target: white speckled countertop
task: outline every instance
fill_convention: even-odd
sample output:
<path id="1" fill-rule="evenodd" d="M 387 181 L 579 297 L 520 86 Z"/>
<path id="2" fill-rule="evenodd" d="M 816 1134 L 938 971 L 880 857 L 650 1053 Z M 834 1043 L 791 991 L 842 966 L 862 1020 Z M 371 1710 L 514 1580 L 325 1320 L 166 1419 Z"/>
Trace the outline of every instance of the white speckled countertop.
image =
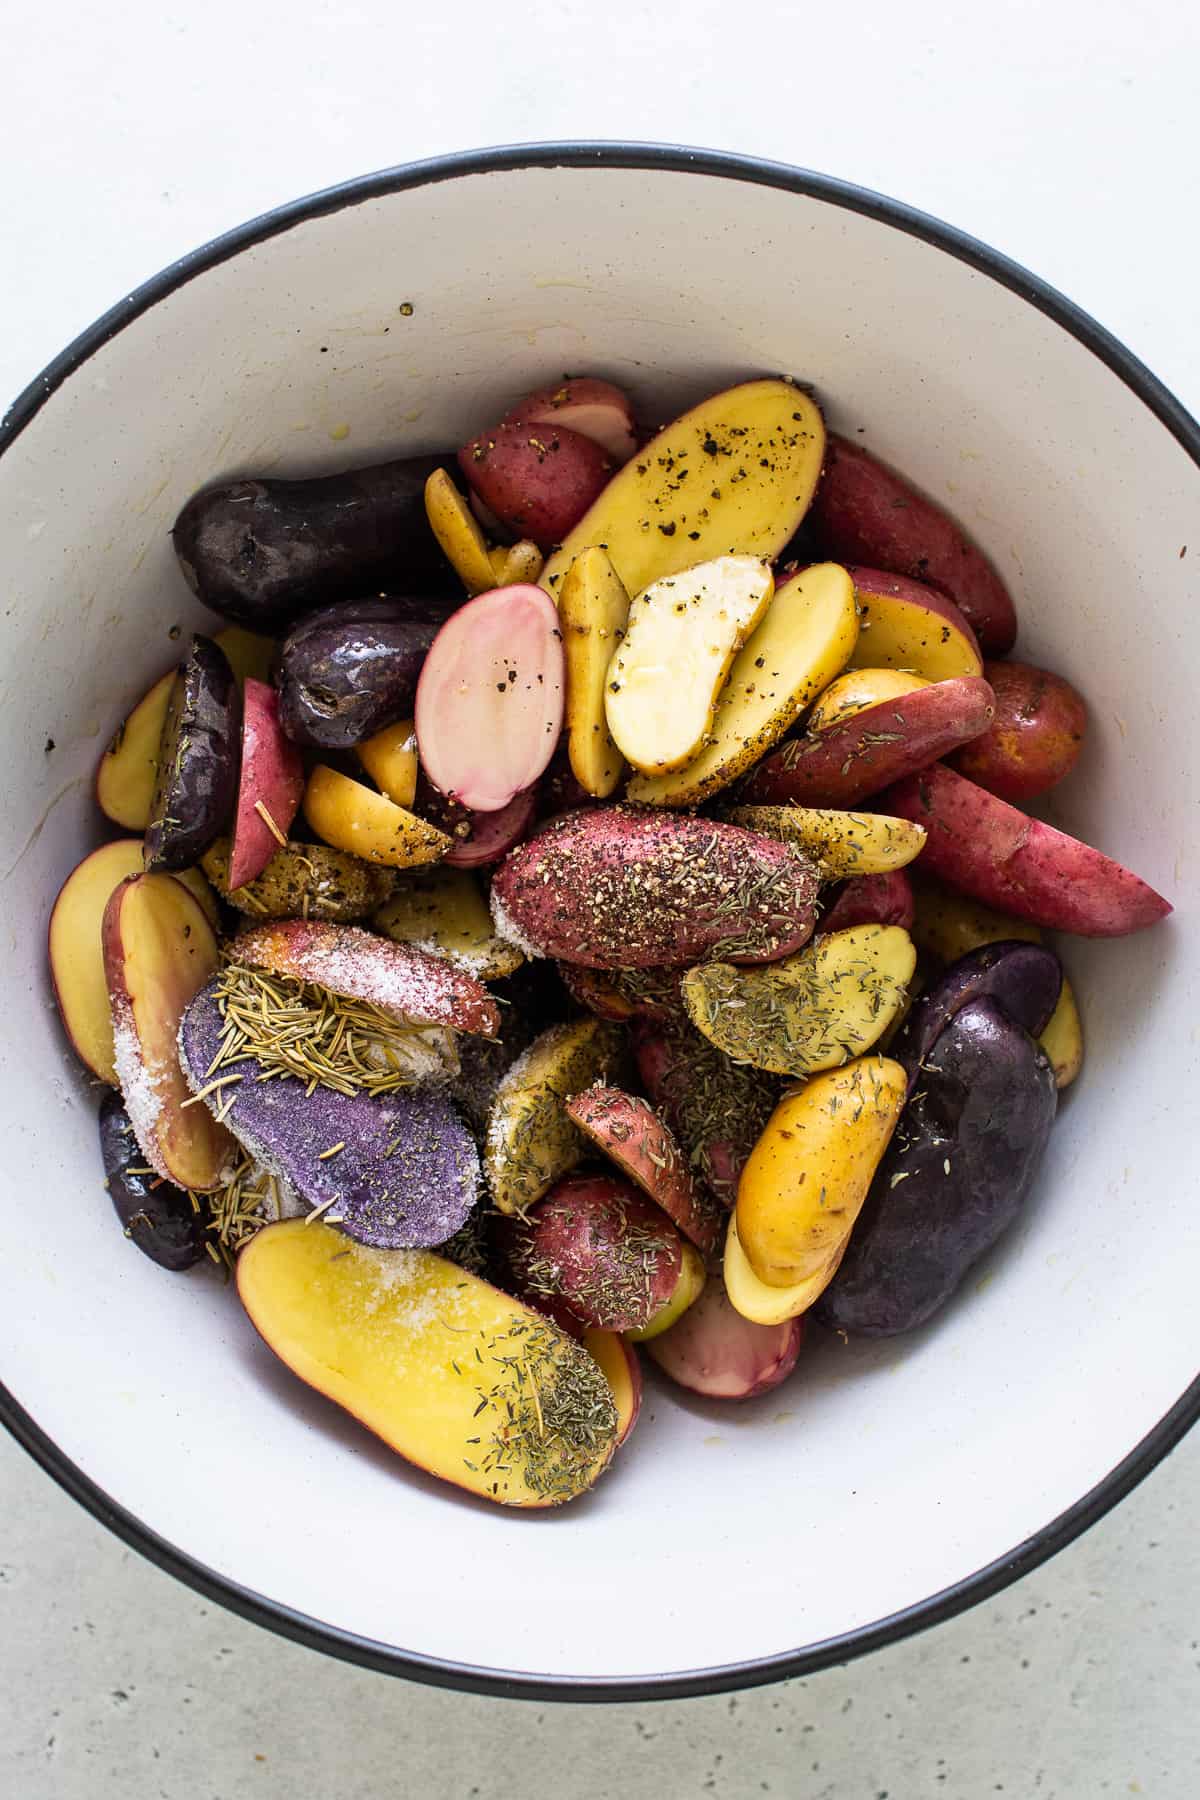
<path id="1" fill-rule="evenodd" d="M 376 166 L 485 143 L 568 137 L 628 137 L 708 144 L 798 162 L 878 188 L 940 215 L 1026 263 L 1096 315 L 1200 411 L 1194 174 L 1200 149 L 1200 17 L 1190 0 L 991 0 L 912 0 L 907 7 L 871 0 L 821 16 L 771 0 L 663 0 L 536 0 L 496 13 L 474 1 L 410 10 L 359 0 L 206 4 L 199 13 L 132 0 L 119 19 L 108 9 L 8 0 L 0 229 L 0 406 L 109 303 L 203 239 L 278 202 Z M 300 1793 L 345 1800 L 397 1794 L 455 1800 L 508 1800 L 516 1792 L 571 1800 L 783 1797 L 807 1800 L 1088 1800 L 1105 1794 L 1191 1800 L 1200 1764 L 1200 1554 L 1193 1522 L 1200 1485 L 1200 1440 L 1189 1441 L 1116 1512 L 1035 1576 L 959 1620 L 840 1671 L 734 1698 L 589 1710 L 475 1699 L 411 1686 L 327 1662 L 218 1611 L 124 1550 L 0 1437 L 0 1789 L 27 1800 L 288 1800 Z"/>

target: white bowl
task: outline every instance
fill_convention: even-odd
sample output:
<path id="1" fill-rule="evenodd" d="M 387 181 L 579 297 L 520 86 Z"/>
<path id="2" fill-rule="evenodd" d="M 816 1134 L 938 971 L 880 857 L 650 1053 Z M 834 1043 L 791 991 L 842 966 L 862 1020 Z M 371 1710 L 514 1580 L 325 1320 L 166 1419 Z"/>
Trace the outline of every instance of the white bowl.
<path id="1" fill-rule="evenodd" d="M 1121 1497 L 1182 1434 L 1199 1410 L 1195 1129 L 1198 1055 L 1196 629 L 1200 432 L 1141 365 L 1068 303 L 991 251 L 891 202 L 800 171 L 725 156 L 632 146 L 549 146 L 456 157 L 355 181 L 255 221 L 163 273 L 94 326 L 20 399 L 4 425 L 0 469 L 3 725 L 5 1244 L 0 1263 L 0 1354 L 6 1422 L 52 1475 L 129 1542 L 208 1594 L 294 1637 L 380 1668 L 484 1691 L 616 1696 L 711 1691 L 819 1667 L 948 1615 L 1037 1564 Z M 123 709 L 170 660 L 175 627 L 207 626 L 175 567 L 167 531 L 181 503 L 199 484 L 240 471 L 307 474 L 464 439 L 526 389 L 569 369 L 626 381 L 653 418 L 747 373 L 785 371 L 815 383 L 831 418 L 949 504 L 1005 571 L 1019 601 L 1022 653 L 1072 675 L 1088 694 L 1094 724 L 1082 766 L 1055 802 L 1055 815 L 1178 900 L 1173 921 L 1134 940 L 1067 947 L 1087 1024 L 1088 1068 L 1064 1106 L 1036 1195 L 1023 1219 L 930 1329 L 881 1345 L 812 1344 L 787 1387 L 744 1407 L 704 1405 L 653 1382 L 638 1433 L 594 1495 L 556 1516 L 489 1510 L 413 1472 L 283 1370 L 215 1280 L 166 1276 L 123 1242 L 100 1182 L 94 1105 L 54 1018 L 41 948 L 49 900 L 100 827 L 90 796 L 94 761 Z"/>

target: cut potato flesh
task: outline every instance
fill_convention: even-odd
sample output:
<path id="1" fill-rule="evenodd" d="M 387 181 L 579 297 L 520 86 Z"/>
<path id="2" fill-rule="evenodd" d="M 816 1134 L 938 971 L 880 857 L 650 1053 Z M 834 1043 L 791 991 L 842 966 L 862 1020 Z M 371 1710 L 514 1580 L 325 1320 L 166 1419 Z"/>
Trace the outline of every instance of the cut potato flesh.
<path id="1" fill-rule="evenodd" d="M 860 876 L 887 873 L 906 866 L 918 856 L 927 838 L 923 828 L 887 815 L 795 806 L 748 806 L 729 809 L 730 822 L 798 846 L 814 861 L 824 882 Z"/>
<path id="2" fill-rule="evenodd" d="M 609 664 L 605 697 L 608 727 L 618 748 L 636 769 L 651 775 L 677 769 L 695 757 L 708 731 L 716 702 L 734 656 L 762 617 L 775 589 L 769 564 L 750 556 L 727 555 L 658 580 L 631 601 L 626 631 Z"/>
<path id="3" fill-rule="evenodd" d="M 511 1214 L 526 1211 L 587 1154 L 587 1142 L 566 1112 L 566 1101 L 599 1079 L 618 1082 L 625 1058 L 621 1032 L 612 1025 L 591 1017 L 555 1026 L 541 1034 L 505 1074 L 496 1091 L 488 1121 L 484 1165 L 493 1200 L 500 1211 Z"/>
<path id="4" fill-rule="evenodd" d="M 840 676 L 819 696 L 806 721 L 806 730 L 812 734 L 842 722 L 860 711 L 930 685 L 925 678 L 903 670 L 873 667 L 852 669 Z"/>
<path id="5" fill-rule="evenodd" d="M 779 1325 L 808 1311 L 836 1273 L 849 1240 L 848 1234 L 825 1266 L 812 1275 L 789 1286 L 773 1286 L 760 1280 L 741 1247 L 734 1214 L 729 1220 L 724 1253 L 723 1272 L 726 1292 L 733 1307 L 745 1319 L 761 1325 Z"/>
<path id="6" fill-rule="evenodd" d="M 605 550 L 592 546 L 576 556 L 563 582 L 559 603 L 566 667 L 565 721 L 571 770 L 585 791 L 600 799 L 613 794 L 624 772 L 624 761 L 611 735 L 607 720 L 605 699 L 609 666 L 626 630 L 630 599 Z"/>
<path id="7" fill-rule="evenodd" d="M 329 845 L 370 862 L 401 868 L 437 863 L 452 847 L 451 839 L 431 825 L 379 793 L 325 765 L 318 765 L 310 774 L 303 800 L 303 812 L 313 830 Z"/>
<path id="8" fill-rule="evenodd" d="M 476 877 L 470 871 L 443 866 L 401 875 L 393 895 L 374 916 L 372 925 L 396 942 L 404 942 L 435 956 L 440 956 L 485 982 L 511 975 L 524 961 L 523 952 L 494 931 L 491 915 Z"/>
<path id="9" fill-rule="evenodd" d="M 827 563 L 810 566 L 779 587 L 759 624 L 735 658 L 702 749 L 683 769 L 654 776 L 638 773 L 627 786 L 627 797 L 634 802 L 679 807 L 698 804 L 736 779 L 780 739 L 810 703 L 842 671 L 856 643 L 858 626 L 853 584 L 841 565 Z"/>
<path id="10" fill-rule="evenodd" d="M 469 596 L 475 596 L 499 585 L 483 533 L 467 502 L 445 469 L 437 469 L 428 478 L 425 488 L 425 504 L 428 521 L 440 547 L 462 581 Z"/>
<path id="11" fill-rule="evenodd" d="M 384 795 L 396 805 L 403 808 L 412 808 L 416 796 L 418 765 L 417 741 L 414 720 L 406 719 L 387 727 L 355 746 L 355 754 L 367 773 Z"/>

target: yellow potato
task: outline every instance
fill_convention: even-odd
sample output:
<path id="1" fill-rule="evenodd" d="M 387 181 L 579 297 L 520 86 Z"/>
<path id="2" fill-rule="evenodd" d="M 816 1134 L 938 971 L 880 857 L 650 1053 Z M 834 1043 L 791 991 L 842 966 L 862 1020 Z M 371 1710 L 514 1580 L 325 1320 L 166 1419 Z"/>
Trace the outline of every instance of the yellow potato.
<path id="1" fill-rule="evenodd" d="M 912 822 L 887 815 L 797 806 L 748 806 L 729 809 L 729 820 L 761 834 L 796 845 L 814 862 L 824 882 L 856 876 L 889 872 L 906 866 L 918 856 L 926 841 L 926 829 Z"/>
<path id="2" fill-rule="evenodd" d="M 626 789 L 630 801 L 674 807 L 696 805 L 729 784 L 783 736 L 816 695 L 832 681 L 852 653 L 858 630 L 853 584 L 841 565 L 826 563 L 811 566 L 780 586 L 760 623 L 736 657 L 715 711 L 705 747 L 684 769 L 657 776 L 635 775 Z"/>
<path id="3" fill-rule="evenodd" d="M 667 1331 L 699 1297 L 706 1283 L 706 1270 L 703 1258 L 694 1245 L 685 1241 L 682 1245 L 682 1260 L 679 1278 L 671 1298 L 645 1327 L 628 1330 L 625 1335 L 631 1342 L 647 1342 Z"/>
<path id="4" fill-rule="evenodd" d="M 297 1219 L 270 1225 L 256 1234 L 238 1256 L 238 1295 L 262 1339 L 301 1380 L 345 1409 L 405 1459 L 447 1481 L 504 1506 L 539 1508 L 566 1502 L 591 1486 L 607 1466 L 617 1439 L 617 1409 L 603 1371 L 585 1349 L 532 1309 L 431 1251 L 368 1249 L 320 1221 Z"/>
<path id="5" fill-rule="evenodd" d="M 500 979 L 513 973 L 525 960 L 519 948 L 496 934 L 479 882 L 470 871 L 443 865 L 402 874 L 391 897 L 374 916 L 372 925 L 395 941 L 408 943 L 433 955 L 441 956 L 485 982 Z"/>
<path id="6" fill-rule="evenodd" d="M 355 746 L 355 753 L 367 773 L 383 793 L 398 806 L 410 809 L 415 801 L 418 769 L 418 753 L 414 722 L 410 719 L 397 722 Z"/>
<path id="7" fill-rule="evenodd" d="M 625 631 L 630 600 L 605 550 L 592 546 L 580 551 L 565 576 L 558 601 L 566 663 L 565 725 L 571 770 L 586 792 L 603 799 L 614 793 L 625 771 L 624 760 L 609 731 L 605 707 L 605 687 L 610 660 Z"/>
<path id="8" fill-rule="evenodd" d="M 370 916 L 391 893 L 395 878 L 394 870 L 382 868 L 327 846 L 292 842 L 277 851 L 259 877 L 233 891 L 227 889 L 229 838 L 220 838 L 203 854 L 202 866 L 225 900 L 237 910 L 257 918 L 307 918 L 347 923 Z"/>
<path id="9" fill-rule="evenodd" d="M 1065 976 L 1056 1008 L 1038 1041 L 1051 1064 L 1055 1076 L 1056 1086 L 1061 1090 L 1074 1081 L 1080 1072 L 1084 1058 L 1082 1025 L 1075 996 L 1069 980 Z"/>
<path id="10" fill-rule="evenodd" d="M 240 685 L 249 677 L 269 683 L 277 646 L 274 640 L 249 631 L 239 626 L 230 626 L 216 634 L 215 641 L 224 652 Z"/>
<path id="11" fill-rule="evenodd" d="M 544 565 L 543 555 L 537 545 L 528 540 L 521 540 L 513 545 L 494 549 L 489 553 L 498 586 L 537 582 Z"/>
<path id="12" fill-rule="evenodd" d="M 875 1170 L 897 1125 L 908 1083 L 904 1069 L 893 1060 L 871 1055 L 814 1078 L 782 1098 L 751 1154 L 740 1177 L 736 1210 L 738 1239 L 755 1274 L 770 1286 L 789 1287 L 821 1272 L 849 1235 L 868 1192 Z"/>
<path id="13" fill-rule="evenodd" d="M 806 721 L 806 729 L 810 734 L 842 722 L 854 714 L 875 705 L 930 685 L 929 681 L 912 673 L 888 668 L 864 668 L 849 670 L 840 676 L 819 696 Z"/>
<path id="14" fill-rule="evenodd" d="M 469 505 L 445 469 L 437 469 L 429 476 L 425 488 L 425 505 L 427 517 L 435 538 L 471 596 L 486 592 L 499 585 L 482 530 Z"/>
<path id="15" fill-rule="evenodd" d="M 524 1213 L 589 1152 L 589 1143 L 566 1114 L 565 1102 L 599 1079 L 620 1086 L 625 1060 L 622 1033 L 613 1025 L 590 1016 L 552 1027 L 541 1034 L 503 1076 L 491 1105 L 486 1136 L 484 1166 L 493 1199 L 500 1212 Z"/>
<path id="16" fill-rule="evenodd" d="M 587 546 L 604 545 L 628 593 L 637 594 L 658 579 L 725 553 L 741 553 L 772 560 L 789 541 L 808 509 L 824 459 L 825 431 L 819 408 L 806 393 L 782 379 L 770 378 L 751 381 L 718 393 L 672 422 L 617 472 L 544 568 L 540 584 L 555 597 L 575 556 Z"/>
<path id="17" fill-rule="evenodd" d="M 708 733 L 718 695 L 736 654 L 763 616 L 775 589 L 770 565 L 750 556 L 723 556 L 659 579 L 631 600 L 625 636 L 615 649 L 606 675 L 605 704 L 609 729 L 620 751 L 636 769 L 651 775 L 678 769 L 694 759 Z"/>
<path id="18" fill-rule="evenodd" d="M 681 994 L 692 1022 L 718 1048 L 735 1060 L 775 1074 L 800 1076 L 837 1067 L 870 1049 L 904 1009 L 908 984 L 915 970 L 916 951 L 903 928 L 871 923 L 824 934 L 798 953 L 766 966 L 737 966 L 721 962 L 696 965 L 683 978 Z"/>
<path id="19" fill-rule="evenodd" d="M 730 1215 L 723 1258 L 723 1271 L 726 1293 L 734 1309 L 745 1318 L 761 1325 L 778 1325 L 803 1314 L 815 1303 L 836 1272 L 849 1239 L 848 1233 L 830 1259 L 814 1274 L 787 1286 L 769 1285 L 759 1279 L 746 1256 L 738 1238 L 736 1215 Z"/>
<path id="20" fill-rule="evenodd" d="M 325 765 L 317 765 L 310 774 L 303 798 L 303 810 L 310 826 L 326 843 L 370 862 L 401 868 L 437 862 L 452 848 L 452 839 L 379 793 Z"/>

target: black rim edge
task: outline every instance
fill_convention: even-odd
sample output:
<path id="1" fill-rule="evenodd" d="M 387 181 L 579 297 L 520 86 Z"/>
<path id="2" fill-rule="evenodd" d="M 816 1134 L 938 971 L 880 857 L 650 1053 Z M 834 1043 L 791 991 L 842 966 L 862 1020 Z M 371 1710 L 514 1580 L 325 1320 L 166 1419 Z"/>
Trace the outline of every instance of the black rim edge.
<path id="1" fill-rule="evenodd" d="M 611 1702 L 699 1697 L 815 1673 L 944 1622 L 1040 1566 L 1113 1508 L 1174 1448 L 1200 1417 L 1199 1377 L 1155 1426 L 1089 1493 L 1016 1548 L 951 1587 L 870 1625 L 791 1653 L 668 1675 L 606 1678 L 511 1673 L 409 1653 L 324 1624 L 221 1576 L 158 1536 L 107 1495 L 52 1442 L 4 1386 L 0 1384 L 0 1420 L 48 1475 L 123 1542 L 207 1598 L 293 1641 L 379 1672 L 492 1697 Z M 1114 337 L 1075 304 L 1019 265 L 963 232 L 893 199 L 815 172 L 732 153 L 648 143 L 584 142 L 505 146 L 429 159 L 362 176 L 274 209 L 197 249 L 143 284 L 83 332 L 26 387 L 0 421 L 0 455 L 4 455 L 54 392 L 121 329 L 186 283 L 250 247 L 307 221 L 405 189 L 473 175 L 526 168 L 619 167 L 698 173 L 782 189 L 873 218 L 926 242 L 995 280 L 1062 327 L 1101 361 L 1143 402 L 1200 467 L 1200 426 L 1158 378 Z"/>

